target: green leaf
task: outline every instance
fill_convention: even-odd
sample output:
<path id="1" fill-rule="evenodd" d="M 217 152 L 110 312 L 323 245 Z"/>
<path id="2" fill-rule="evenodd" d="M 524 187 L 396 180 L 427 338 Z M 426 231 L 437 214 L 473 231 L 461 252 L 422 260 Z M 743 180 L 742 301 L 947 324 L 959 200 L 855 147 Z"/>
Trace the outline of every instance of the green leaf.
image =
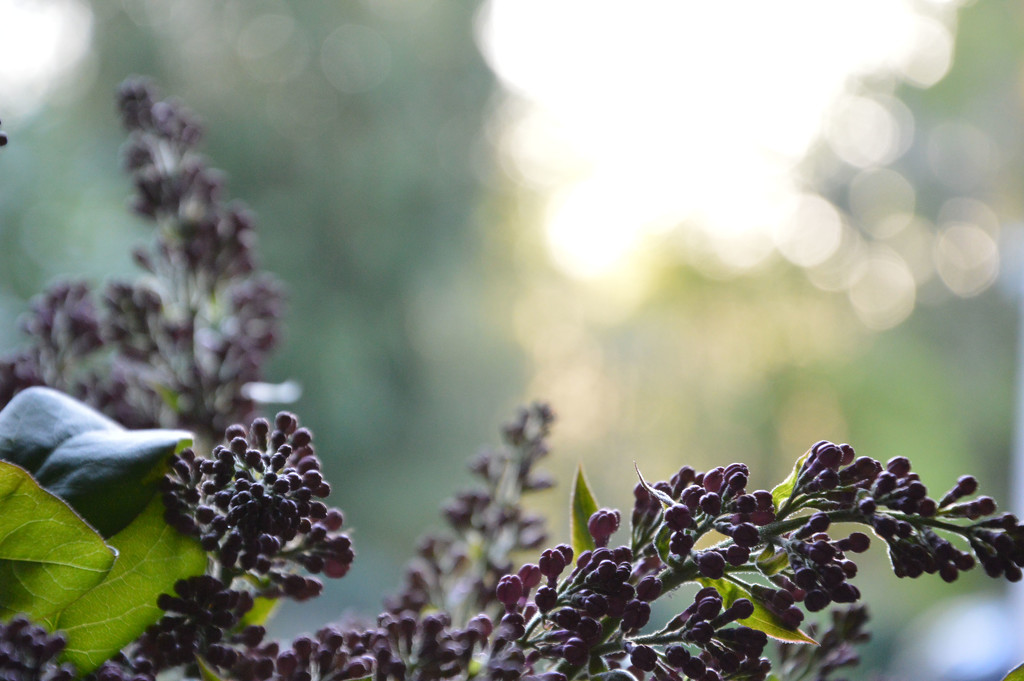
<path id="1" fill-rule="evenodd" d="M 772 490 L 772 496 L 775 509 L 777 512 L 781 506 L 792 494 L 795 488 L 799 474 L 811 451 L 809 448 L 802 456 L 797 459 L 791 472 L 787 478 Z"/>
<path id="2" fill-rule="evenodd" d="M 754 607 L 754 613 L 748 618 L 737 620 L 739 624 L 761 631 L 771 637 L 781 641 L 792 643 L 808 643 L 817 645 L 816 641 L 800 630 L 786 627 L 779 618 L 761 604 L 748 590 L 732 581 L 722 579 L 718 580 L 698 577 L 697 581 L 706 586 L 714 587 L 722 597 L 725 608 L 729 606 L 738 599 L 743 598 L 750 600 Z"/>
<path id="3" fill-rule="evenodd" d="M 634 467 L 642 486 L 661 503 L 663 509 L 667 509 L 676 503 L 668 494 L 652 486 L 645 480 L 640 471 L 638 465 L 634 461 Z"/>
<path id="4" fill-rule="evenodd" d="M 61 443 L 78 434 L 100 430 L 124 430 L 122 426 L 84 404 L 58 391 L 43 387 L 31 387 L 17 394 L 0 412 L 0 459 L 19 465 L 34 474 L 50 455 Z"/>
<path id="5" fill-rule="evenodd" d="M 74 664 L 82 674 L 90 672 L 134 639 L 163 615 L 155 603 L 160 593 L 173 593 L 173 585 L 177 580 L 205 573 L 208 557 L 195 538 L 180 534 L 164 521 L 164 508 L 161 496 L 155 495 L 145 509 L 128 527 L 108 540 L 119 552 L 118 560 L 104 581 L 62 611 L 57 621 L 57 628 L 64 630 L 69 640 L 63 659 Z"/>
<path id="6" fill-rule="evenodd" d="M 224 681 L 222 677 L 216 673 L 215 669 L 200 655 L 196 655 L 195 657 L 202 681 Z"/>
<path id="7" fill-rule="evenodd" d="M 1024 664 L 1022 664 L 1017 667 L 1008 673 L 1001 681 L 1024 681 Z"/>
<path id="8" fill-rule="evenodd" d="M 144 509 L 156 491 L 158 481 L 166 471 L 168 458 L 175 452 L 182 441 L 190 442 L 191 436 L 187 431 L 154 429 L 134 431 L 118 430 L 96 431 L 79 434 L 67 440 L 57 448 L 35 474 L 40 484 L 64 499 L 105 536 L 111 536 L 125 527 Z"/>
<path id="9" fill-rule="evenodd" d="M 595 549 L 596 545 L 588 529 L 588 521 L 593 514 L 598 511 L 598 505 L 590 490 L 584 474 L 582 464 L 578 468 L 571 495 L 571 513 L 570 524 L 572 547 L 576 557 L 585 551 Z"/>
<path id="10" fill-rule="evenodd" d="M 654 541 L 654 545 L 660 559 L 667 565 L 670 563 L 671 555 L 670 548 L 671 538 L 673 531 L 668 525 L 663 523 L 659 529 Z"/>
<path id="11" fill-rule="evenodd" d="M 157 482 L 164 472 L 167 458 L 183 444 L 191 441 L 191 433 L 178 430 L 150 430 L 130 431 L 78 401 L 55 390 L 37 387 L 20 392 L 0 413 L 0 458 L 22 466 L 44 487 L 66 501 L 105 537 L 111 536 L 125 527 L 140 513 L 155 493 Z"/>
<path id="12" fill-rule="evenodd" d="M 780 550 L 776 551 L 773 546 L 769 546 L 756 558 L 756 566 L 763 574 L 769 576 L 775 574 L 789 566 L 789 561 L 788 556 L 785 551 Z"/>
<path id="13" fill-rule="evenodd" d="M 51 617 L 104 579 L 115 562 L 115 551 L 63 501 L 45 490 L 22 467 L 0 461 L 0 620 L 21 612 L 38 621 Z"/>
<path id="14" fill-rule="evenodd" d="M 240 625 L 244 626 L 255 625 L 262 625 L 266 623 L 277 609 L 281 601 L 275 598 L 256 597 L 252 608 L 240 619 Z"/>

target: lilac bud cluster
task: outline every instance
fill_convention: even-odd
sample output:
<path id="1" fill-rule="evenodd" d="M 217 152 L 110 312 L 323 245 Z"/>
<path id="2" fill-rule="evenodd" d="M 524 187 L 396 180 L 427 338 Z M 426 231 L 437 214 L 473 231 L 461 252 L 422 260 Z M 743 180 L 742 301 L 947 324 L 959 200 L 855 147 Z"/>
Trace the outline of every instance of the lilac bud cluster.
<path id="1" fill-rule="evenodd" d="M 0 407 L 20 390 L 35 385 L 48 385 L 78 397 L 130 428 L 172 427 L 190 430 L 206 441 L 214 441 L 229 424 L 253 419 L 255 405 L 244 386 L 261 380 L 263 364 L 280 336 L 278 321 L 284 303 L 279 285 L 257 269 L 255 222 L 247 210 L 222 198 L 222 180 L 194 151 L 202 135 L 197 119 L 177 102 L 160 99 L 148 83 L 135 79 L 124 82 L 118 91 L 118 106 L 129 135 L 123 159 L 135 185 L 134 210 L 157 226 L 152 247 L 135 251 L 136 264 L 153 276 L 150 282 L 113 282 L 99 292 L 80 282 L 59 282 L 34 301 L 22 326 L 32 345 L 0 360 Z"/>
<path id="2" fill-rule="evenodd" d="M 665 630 L 676 632 L 682 642 L 666 646 L 661 657 L 665 665 L 689 678 L 704 681 L 719 681 L 723 678 L 739 678 L 764 679 L 770 670 L 770 662 L 760 657 L 768 641 L 765 633 L 742 625 L 727 627 L 737 620 L 749 618 L 754 613 L 754 605 L 749 599 L 739 598 L 726 608 L 721 596 L 714 587 L 705 587 L 697 592 L 692 603 L 669 623 Z M 696 655 L 684 643 L 696 646 L 699 651 Z M 654 671 L 656 667 L 648 663 L 648 668 L 640 667 L 645 671 Z"/>
<path id="3" fill-rule="evenodd" d="M 210 459 L 200 458 L 189 448 L 171 459 L 171 471 L 162 482 L 167 522 L 182 532 L 197 537 L 205 549 L 217 557 L 219 570 L 227 576 L 247 572 L 270 579 L 263 596 L 285 595 L 300 601 L 318 595 L 322 587 L 319 580 L 297 574 L 293 568 L 300 566 L 309 572 L 335 578 L 345 576 L 354 558 L 351 542 L 341 531 L 343 514 L 318 500 L 330 495 L 330 485 L 324 481 L 309 429 L 300 427 L 294 415 L 283 411 L 276 416 L 273 430 L 267 419 L 256 419 L 248 430 L 238 425 L 227 428 L 224 445 L 215 446 Z"/>
<path id="4" fill-rule="evenodd" d="M 55 658 L 65 648 L 66 640 L 62 635 L 51 635 L 43 628 L 34 624 L 23 615 L 16 615 L 6 622 L 0 621 L 0 679 L 7 681 L 70 681 L 75 677 L 73 666 L 65 664 L 57 665 Z"/>
<path id="5" fill-rule="evenodd" d="M 669 553 L 679 561 L 689 557 L 697 540 L 711 529 L 732 538 L 731 545 L 700 552 L 692 557 L 702 576 L 714 579 L 721 578 L 728 565 L 737 566 L 746 564 L 750 558 L 751 549 L 761 542 L 759 527 L 775 521 L 775 514 L 771 493 L 764 490 L 746 491 L 750 471 L 745 464 L 734 463 L 726 467 L 717 467 L 705 473 L 695 471 L 692 467 L 684 466 L 667 482 L 658 482 L 651 486 L 640 484 L 635 488 L 634 523 L 639 521 L 640 533 L 634 524 L 634 549 L 650 541 L 656 531 L 667 532 Z"/>
<path id="6" fill-rule="evenodd" d="M 797 588 L 789 588 L 810 612 L 815 612 L 823 609 L 832 603 L 852 603 L 859 599 L 860 591 L 846 580 L 856 576 L 858 569 L 856 563 L 847 558 L 846 553 L 862 553 L 868 549 L 870 542 L 869 537 L 861 532 L 854 532 L 844 539 L 833 541 L 826 532 L 831 522 L 827 514 L 819 512 L 809 517 L 802 527 L 780 540 L 785 548 L 793 575 L 793 582 Z"/>
<path id="7" fill-rule="evenodd" d="M 811 448 L 787 505 L 794 510 L 802 505 L 820 508 L 845 520 L 854 520 L 870 525 L 876 534 L 886 541 L 895 574 L 899 577 L 917 577 L 923 574 L 939 574 L 947 583 L 956 580 L 960 572 L 969 570 L 979 561 L 988 575 L 1019 582 L 1024 566 L 1024 532 L 1015 516 L 1008 514 L 996 515 L 997 507 L 991 497 L 983 496 L 971 499 L 979 486 L 973 476 L 962 476 L 953 487 L 937 501 L 928 495 L 928 490 L 906 457 L 894 457 L 884 464 L 868 457 L 856 457 L 852 447 L 823 441 Z M 857 546 L 867 544 L 867 537 L 855 532 L 843 545 L 833 544 L 831 549 L 824 547 L 813 556 L 803 550 L 819 568 L 832 559 L 823 561 L 827 552 L 856 551 Z M 961 536 L 972 552 L 958 548 L 939 532 Z M 856 568 L 840 557 L 837 564 L 851 577 Z M 840 582 L 838 570 L 829 567 L 834 584 Z M 852 590 L 839 584 L 840 595 L 852 596 Z M 816 605 L 824 601 L 816 592 L 811 602 Z M 823 513 L 816 516 L 824 525 L 828 516 Z M 834 602 L 852 602 L 833 597 Z M 800 548 L 792 543 L 786 549 Z"/>
<path id="8" fill-rule="evenodd" d="M 512 563 L 507 557 L 510 552 L 538 548 L 546 538 L 543 518 L 524 511 L 521 501 L 524 494 L 546 489 L 552 485 L 550 478 L 536 470 L 538 462 L 549 454 L 547 440 L 555 415 L 547 404 L 537 403 L 519 410 L 513 421 L 505 425 L 502 432 L 505 448 L 485 451 L 470 461 L 470 471 L 483 482 L 481 487 L 460 493 L 445 505 L 443 512 L 453 534 L 447 537 L 428 536 L 418 545 L 417 558 L 407 569 L 404 589 L 385 601 L 388 611 L 395 613 L 410 611 L 418 613 L 431 606 L 442 607 L 437 595 L 442 592 L 457 592 L 472 601 L 474 608 L 486 609 L 497 604 L 495 590 L 501 577 L 512 571 Z M 471 545 L 480 557 L 479 565 L 469 558 Z"/>
<path id="9" fill-rule="evenodd" d="M 208 575 L 178 581 L 174 587 L 175 595 L 162 594 L 156 604 L 166 612 L 160 621 L 150 627 L 137 642 L 131 661 L 134 672 L 154 675 L 165 669 L 194 664 L 196 654 L 201 656 L 210 664 L 221 669 L 231 669 L 242 657 L 237 646 L 241 644 L 248 647 L 257 645 L 263 639 L 264 631 L 261 626 L 240 627 L 241 618 L 253 607 L 254 601 L 250 592 L 233 590 L 220 580 Z"/>
<path id="10" fill-rule="evenodd" d="M 777 670 L 779 678 L 800 678 L 813 669 L 814 678 L 820 681 L 832 681 L 835 671 L 855 666 L 860 662 L 855 646 L 869 641 L 870 636 L 864 629 L 868 619 L 867 607 L 861 605 L 856 605 L 843 609 L 832 609 L 831 614 L 831 626 L 821 632 L 817 624 L 808 626 L 807 633 L 819 643 L 816 647 L 803 644 L 780 644 L 778 652 Z"/>
<path id="11" fill-rule="evenodd" d="M 312 636 L 300 636 L 285 646 L 276 642 L 251 647 L 231 668 L 231 678 L 246 681 L 272 679 L 276 681 L 339 681 L 372 677 L 381 680 L 467 678 L 478 654 L 490 647 L 497 648 L 511 640 L 501 626 L 496 630 L 488 616 L 476 614 L 464 627 L 453 627 L 449 614 L 439 613 L 418 617 L 410 613 L 399 615 L 387 613 L 381 615 L 376 626 L 368 627 L 355 623 L 327 626 Z M 492 650 L 488 656 L 488 677 L 494 679 L 522 679 L 523 662 L 520 651 L 519 660 L 509 659 Z"/>
<path id="12" fill-rule="evenodd" d="M 68 375 L 64 368 L 78 363 L 104 345 L 102 323 L 87 284 L 79 281 L 65 281 L 53 285 L 49 290 L 32 300 L 29 312 L 20 322 L 21 331 L 34 341 L 32 346 L 0 361 L 0 405 L 6 404 L 19 390 L 38 385 L 47 385 L 81 397 L 88 391 L 80 377 Z"/>

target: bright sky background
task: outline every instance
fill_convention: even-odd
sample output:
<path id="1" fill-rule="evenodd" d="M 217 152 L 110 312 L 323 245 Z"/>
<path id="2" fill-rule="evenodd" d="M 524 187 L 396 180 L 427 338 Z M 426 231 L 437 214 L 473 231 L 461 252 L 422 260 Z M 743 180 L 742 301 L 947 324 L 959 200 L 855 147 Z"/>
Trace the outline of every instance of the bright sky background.
<path id="1" fill-rule="evenodd" d="M 907 150 L 915 130 L 912 114 L 892 93 L 903 83 L 926 88 L 943 78 L 952 62 L 957 2 L 918 2 L 911 0 L 808 0 L 693 2 L 641 0 L 627 4 L 584 0 L 488 0 L 477 26 L 484 55 L 510 94 L 501 113 L 500 153 L 512 178 L 546 197 L 545 240 L 556 266 L 584 283 L 613 277 L 625 281 L 643 264 L 637 254 L 652 243 L 678 243 L 698 265 L 725 274 L 746 271 L 776 252 L 800 267 L 816 268 L 842 261 L 843 279 L 830 276 L 838 267 L 823 267 L 811 278 L 822 288 L 846 291 L 856 311 L 870 328 L 895 326 L 913 310 L 917 285 L 946 266 L 955 294 L 974 294 L 993 281 L 997 262 L 992 235 L 969 225 L 946 235 L 925 268 L 916 271 L 912 257 L 890 243 L 863 240 L 834 205 L 807 190 L 798 168 L 814 145 L 825 143 L 839 160 L 862 172 L 867 206 L 881 191 L 894 206 L 878 219 L 890 219 L 884 238 L 929 231 L 914 217 L 914 190 L 903 176 L 883 168 Z"/>

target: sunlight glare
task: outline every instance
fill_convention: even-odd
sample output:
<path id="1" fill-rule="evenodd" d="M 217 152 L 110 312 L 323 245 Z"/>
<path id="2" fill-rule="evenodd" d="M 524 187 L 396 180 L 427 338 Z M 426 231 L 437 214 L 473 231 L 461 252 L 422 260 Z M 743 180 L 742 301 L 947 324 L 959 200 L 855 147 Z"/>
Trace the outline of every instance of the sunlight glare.
<path id="1" fill-rule="evenodd" d="M 876 168 L 904 153 L 914 129 L 910 111 L 890 94 L 901 81 L 923 87 L 936 83 L 950 68 L 957 1 L 941 4 L 894 0 L 681 3 L 671 0 L 643 0 L 627 5 L 579 0 L 487 0 L 478 17 L 478 41 L 486 59 L 509 93 L 496 143 L 512 179 L 550 197 L 544 228 L 549 252 L 557 266 L 572 277 L 588 280 L 621 275 L 650 236 L 652 215 L 662 225 L 674 219 L 676 228 L 700 232 L 703 238 L 676 240 L 681 244 L 701 244 L 735 272 L 759 265 L 773 250 L 802 267 L 817 267 L 843 248 L 840 214 L 823 199 L 807 199 L 798 164 L 824 138 L 840 158 L 858 168 Z M 891 283 L 912 280 L 904 267 L 874 263 L 854 298 L 864 303 Z M 907 196 L 895 196 L 896 208 L 906 213 Z M 870 78 L 873 91 L 861 87 Z M 784 225 L 795 214 L 797 223 Z"/>
<path id="2" fill-rule="evenodd" d="M 93 15 L 88 6 L 78 0 L 0 0 L 0 80 L 0 117 L 10 124 L 31 114 L 60 83 L 62 77 L 70 73 L 88 52 L 91 42 Z"/>

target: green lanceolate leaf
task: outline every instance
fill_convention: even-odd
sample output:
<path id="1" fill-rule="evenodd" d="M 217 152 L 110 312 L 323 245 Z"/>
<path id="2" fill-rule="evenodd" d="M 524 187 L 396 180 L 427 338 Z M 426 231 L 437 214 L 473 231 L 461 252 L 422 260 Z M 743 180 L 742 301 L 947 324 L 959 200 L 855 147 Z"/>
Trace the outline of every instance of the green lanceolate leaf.
<path id="1" fill-rule="evenodd" d="M 804 464 L 811 452 L 809 450 L 797 459 L 791 472 L 787 478 L 772 490 L 772 494 L 773 502 L 777 512 L 784 502 L 790 498 L 795 488 L 799 474 Z"/>
<path id="2" fill-rule="evenodd" d="M 64 652 L 64 660 L 73 663 L 81 673 L 88 673 L 141 634 L 164 614 L 155 604 L 160 593 L 173 593 L 173 585 L 177 580 L 205 573 L 208 557 L 195 539 L 179 533 L 165 522 L 163 501 L 157 494 L 129 526 L 109 539 L 109 543 L 118 550 L 119 556 L 112 570 L 101 583 L 63 610 L 57 620 L 57 627 L 67 634 L 68 644 Z"/>
<path id="3" fill-rule="evenodd" d="M 732 581 L 721 579 L 717 580 L 700 577 L 696 580 L 705 586 L 714 587 L 722 597 L 725 608 L 729 606 L 738 599 L 743 598 L 750 600 L 754 607 L 754 613 L 748 618 L 737 620 L 739 624 L 761 631 L 771 637 L 781 641 L 792 643 L 807 643 L 817 645 L 816 641 L 800 630 L 786 627 L 780 619 L 758 601 L 748 590 Z"/>
<path id="4" fill-rule="evenodd" d="M 202 681 L 224 681 L 222 677 L 216 673 L 214 667 L 201 656 L 197 655 L 195 657 Z"/>
<path id="5" fill-rule="evenodd" d="M 789 561 L 788 556 L 785 551 L 780 550 L 776 550 L 773 546 L 769 546 L 759 555 L 756 561 L 757 568 L 764 574 L 769 576 L 775 574 L 789 566 Z"/>
<path id="6" fill-rule="evenodd" d="M 1022 664 L 1017 667 L 1008 673 L 1001 681 L 1024 681 L 1024 664 Z"/>
<path id="7" fill-rule="evenodd" d="M 642 486 L 661 503 L 663 509 L 666 509 L 675 504 L 675 500 L 672 499 L 671 496 L 647 483 L 640 471 L 638 465 L 634 461 L 634 467 Z"/>
<path id="8" fill-rule="evenodd" d="M 671 538 L 673 531 L 667 524 L 662 524 L 655 538 L 654 545 L 659 557 L 666 565 L 670 564 L 671 556 L 670 548 Z"/>
<path id="9" fill-rule="evenodd" d="M 598 505 L 590 490 L 584 474 L 582 464 L 580 464 L 575 478 L 571 496 L 571 510 L 570 525 L 572 546 L 574 553 L 577 557 L 585 551 L 594 549 L 596 545 L 588 529 L 588 522 L 592 514 L 598 511 Z"/>
<path id="10" fill-rule="evenodd" d="M 155 493 L 157 480 L 164 474 L 168 456 L 192 439 L 187 431 L 160 429 L 129 431 L 85 405 L 58 391 L 37 387 L 20 392 L 0 413 L 0 458 L 22 466 L 44 487 L 66 501 L 105 537 L 111 536 L 125 527 L 140 513 Z"/>
<path id="11" fill-rule="evenodd" d="M 0 620 L 21 612 L 38 621 L 46 620 L 83 595 L 103 580 L 115 562 L 115 551 L 63 501 L 40 487 L 24 469 L 11 463 L 0 462 Z"/>

